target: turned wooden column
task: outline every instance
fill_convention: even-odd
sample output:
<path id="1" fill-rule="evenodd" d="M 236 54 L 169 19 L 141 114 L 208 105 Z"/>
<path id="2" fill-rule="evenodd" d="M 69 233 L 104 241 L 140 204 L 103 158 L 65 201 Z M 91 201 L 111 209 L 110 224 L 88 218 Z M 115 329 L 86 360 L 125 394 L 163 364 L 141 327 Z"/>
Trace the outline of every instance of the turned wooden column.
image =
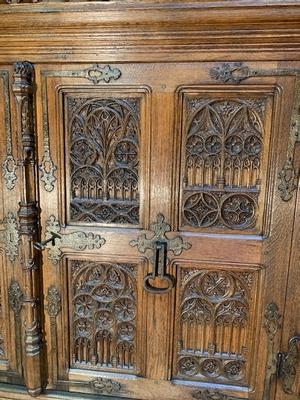
<path id="1" fill-rule="evenodd" d="M 21 199 L 19 203 L 19 219 L 21 246 L 20 247 L 20 262 L 23 273 L 24 302 L 24 321 L 25 337 L 23 342 L 25 355 L 24 360 L 24 366 L 25 380 L 28 391 L 31 395 L 36 396 L 40 394 L 42 389 L 41 367 L 42 347 L 42 339 L 40 319 L 39 276 L 39 268 L 38 255 L 33 245 L 37 239 L 38 233 L 38 206 L 36 184 L 36 168 L 35 145 L 34 114 L 34 69 L 31 63 L 25 62 L 17 62 L 14 66 L 14 74 L 13 91 L 16 103 L 17 119 L 17 125 L 19 148 L 21 176 Z"/>

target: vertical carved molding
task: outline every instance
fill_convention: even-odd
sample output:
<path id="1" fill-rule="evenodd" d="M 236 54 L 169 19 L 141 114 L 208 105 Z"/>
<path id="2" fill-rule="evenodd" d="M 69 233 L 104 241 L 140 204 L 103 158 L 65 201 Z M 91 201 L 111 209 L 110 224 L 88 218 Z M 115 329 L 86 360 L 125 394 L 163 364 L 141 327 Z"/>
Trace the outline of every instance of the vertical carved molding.
<path id="1" fill-rule="evenodd" d="M 278 188 L 280 196 L 283 201 L 288 201 L 292 199 L 297 188 L 299 171 L 297 171 L 294 164 L 296 145 L 296 143 L 300 141 L 300 114 L 299 110 L 300 104 L 300 74 L 298 73 L 296 77 L 295 89 L 291 121 L 289 142 L 288 146 L 287 157 L 285 162 L 281 170 L 278 175 Z"/>
<path id="2" fill-rule="evenodd" d="M 262 400 L 270 400 L 271 386 L 272 380 L 272 376 L 276 374 L 277 364 L 277 353 L 274 352 L 274 339 L 277 333 L 281 326 L 281 317 L 278 306 L 274 303 L 270 303 L 265 310 L 265 323 L 264 325 L 268 339 L 267 352 L 267 361 L 265 379 L 263 398 Z"/>
<path id="3" fill-rule="evenodd" d="M 23 304 L 23 298 L 24 296 L 19 284 L 17 281 L 12 281 L 8 290 L 8 299 L 10 307 L 14 313 L 15 325 L 15 334 L 16 354 L 16 358 L 17 366 L 21 375 L 22 375 L 22 354 L 21 331 L 21 312 Z"/>
<path id="4" fill-rule="evenodd" d="M 57 384 L 58 370 L 57 345 L 57 324 L 56 319 L 61 310 L 61 298 L 60 293 L 56 287 L 50 286 L 48 290 L 47 298 L 46 299 L 48 303 L 46 307 L 49 315 L 50 321 L 51 338 L 52 360 L 52 378 L 53 384 Z"/>
<path id="5" fill-rule="evenodd" d="M 2 173 L 5 183 L 7 189 L 10 190 L 14 189 L 17 179 L 16 171 L 17 165 L 13 155 L 13 144 L 10 119 L 10 106 L 9 83 L 9 76 L 8 71 L 0 71 L 0 76 L 3 80 L 4 90 L 3 94 L 4 98 L 4 111 L 5 113 L 4 118 L 6 137 L 6 157 L 2 165 Z"/>
<path id="6" fill-rule="evenodd" d="M 17 62 L 14 66 L 14 70 L 13 93 L 15 98 L 17 114 L 17 130 L 20 146 L 19 150 L 22 185 L 21 200 L 19 203 L 19 210 L 18 214 L 19 218 L 21 247 L 20 252 L 23 275 L 24 299 L 25 346 L 25 363 L 24 368 L 26 371 L 26 385 L 29 393 L 34 396 L 38 395 L 42 391 L 41 372 L 41 364 L 42 340 L 40 324 L 39 307 L 39 284 L 38 259 L 33 244 L 38 239 L 38 212 L 36 186 L 35 134 L 34 129 L 34 69 L 31 63 L 25 62 Z"/>

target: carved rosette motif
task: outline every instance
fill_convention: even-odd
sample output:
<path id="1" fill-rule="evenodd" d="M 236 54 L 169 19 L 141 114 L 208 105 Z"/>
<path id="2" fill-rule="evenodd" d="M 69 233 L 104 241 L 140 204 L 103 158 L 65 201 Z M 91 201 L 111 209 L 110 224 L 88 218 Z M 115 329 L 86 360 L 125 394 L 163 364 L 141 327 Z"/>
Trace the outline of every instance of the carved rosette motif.
<path id="1" fill-rule="evenodd" d="M 257 216 L 257 203 L 261 181 L 260 175 L 264 128 L 263 124 L 265 108 L 265 99 L 259 98 L 218 100 L 209 98 L 187 97 L 186 102 L 187 121 L 185 131 L 185 164 L 183 184 L 183 220 L 185 224 L 198 228 L 216 227 L 242 230 L 255 228 Z"/>
<path id="2" fill-rule="evenodd" d="M 103 369 L 135 370 L 136 366 L 135 356 L 136 352 L 136 287 L 135 266 L 130 264 L 120 264 L 80 261 L 71 261 L 72 318 L 72 360 L 73 366 L 82 368 Z M 97 382 L 98 391 L 102 387 L 103 382 Z M 107 391 L 107 384 L 103 390 Z"/>
<path id="3" fill-rule="evenodd" d="M 98 235 L 91 232 L 87 232 L 79 231 L 73 232 L 66 234 L 60 233 L 62 228 L 59 222 L 53 214 L 46 222 L 46 232 L 45 234 L 46 240 L 53 237 L 53 234 L 56 234 L 57 236 L 53 243 L 49 243 L 46 248 L 48 249 L 48 256 L 49 260 L 51 260 L 53 264 L 57 264 L 60 260 L 63 254 L 62 248 L 70 248 L 77 251 L 81 251 L 87 249 L 87 248 L 91 250 L 101 248 L 105 243 L 105 239 Z"/>
<path id="4" fill-rule="evenodd" d="M 92 221 L 106 223 L 139 224 L 139 190 L 138 186 L 139 152 L 139 138 L 140 134 L 139 117 L 139 99 L 135 98 L 118 99 L 114 98 L 109 99 L 69 98 L 68 100 L 70 153 L 71 193 L 71 221 Z"/>
<path id="5" fill-rule="evenodd" d="M 249 326 L 250 303 L 255 276 L 253 272 L 234 272 L 222 270 L 212 271 L 208 270 L 190 269 L 186 270 L 182 269 L 181 276 L 181 300 L 180 313 L 181 317 L 177 367 L 179 375 L 190 379 L 211 380 L 218 382 L 233 382 L 237 384 L 245 383 L 246 376 L 247 330 Z"/>

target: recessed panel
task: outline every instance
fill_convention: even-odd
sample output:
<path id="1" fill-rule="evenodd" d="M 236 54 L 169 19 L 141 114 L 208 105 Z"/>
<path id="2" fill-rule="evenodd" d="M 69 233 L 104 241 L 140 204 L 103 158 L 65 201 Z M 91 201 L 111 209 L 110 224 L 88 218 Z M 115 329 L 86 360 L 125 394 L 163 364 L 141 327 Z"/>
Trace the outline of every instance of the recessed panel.
<path id="1" fill-rule="evenodd" d="M 148 148 L 143 140 L 145 136 L 145 107 L 144 94 L 125 91 L 114 94 L 97 92 L 93 94 L 81 93 L 68 93 L 65 97 L 65 135 L 67 140 L 66 153 L 66 177 L 68 184 L 68 206 L 69 222 L 74 223 L 90 223 L 126 225 L 139 225 L 141 221 L 142 202 L 145 198 L 145 168 L 147 158 L 145 154 Z"/>
<path id="2" fill-rule="evenodd" d="M 210 268 L 198 266 L 189 268 L 179 267 L 179 274 L 177 308 L 177 351 L 175 367 L 175 374 L 177 378 L 183 379 L 214 382 L 244 386 L 249 385 L 251 362 L 253 355 L 253 342 L 255 335 L 255 302 L 257 298 L 259 274 L 257 270 L 241 270 L 236 271 L 226 268 Z"/>
<path id="3" fill-rule="evenodd" d="M 181 222 L 181 227 L 196 229 L 231 231 L 235 230 L 253 232 L 260 231 L 262 222 L 263 193 L 265 189 L 270 131 L 270 122 L 272 98 L 269 94 L 245 92 L 241 94 L 230 92 L 224 94 L 219 92 L 207 94 L 200 91 L 183 94 L 182 140 L 182 174 L 181 183 L 182 187 Z"/>
<path id="4" fill-rule="evenodd" d="M 69 302 L 71 343 L 71 367 L 83 369 L 104 370 L 136 371 L 137 339 L 137 290 L 136 285 L 137 265 L 129 263 L 118 263 L 76 260 L 70 260 L 69 265 L 69 288 L 70 298 Z"/>

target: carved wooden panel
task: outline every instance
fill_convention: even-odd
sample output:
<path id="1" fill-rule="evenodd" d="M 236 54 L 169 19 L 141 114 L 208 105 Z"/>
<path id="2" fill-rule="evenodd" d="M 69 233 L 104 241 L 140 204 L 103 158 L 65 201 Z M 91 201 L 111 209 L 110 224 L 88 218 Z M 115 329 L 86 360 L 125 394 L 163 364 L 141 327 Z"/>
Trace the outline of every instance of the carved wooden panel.
<path id="1" fill-rule="evenodd" d="M 110 263 L 72 260 L 71 265 L 70 291 L 71 295 L 70 301 L 71 319 L 71 352 L 72 358 L 71 363 L 73 367 L 98 370 L 107 369 L 115 369 L 125 371 L 136 371 L 136 325 L 137 303 L 136 276 L 136 265 L 127 263 Z"/>
<path id="2" fill-rule="evenodd" d="M 198 268 L 180 268 L 180 275 L 177 311 L 178 324 L 177 333 L 177 359 L 175 367 L 177 376 L 181 378 L 246 385 L 249 380 L 249 360 L 252 350 L 254 334 L 254 316 L 255 304 L 254 300 L 257 295 L 258 275 L 256 270 L 248 270 L 232 271 L 224 268 L 220 269 L 202 269 Z"/>
<path id="3" fill-rule="evenodd" d="M 139 224 L 139 152 L 140 130 L 140 99 L 132 97 L 124 98 L 104 98 L 68 97 L 67 111 L 69 144 L 70 182 L 70 221 L 77 221 L 125 224 Z"/>
<path id="4" fill-rule="evenodd" d="M 185 94 L 183 102 L 183 117 L 182 126 L 183 134 L 182 197 L 182 225 L 197 228 L 221 228 L 227 230 L 252 230 L 258 227 L 259 206 L 264 205 L 258 200 L 265 183 L 267 153 L 269 140 L 269 129 L 267 125 L 268 103 L 269 99 L 267 94 L 253 95 L 247 93 L 242 95 L 231 94 L 226 97 L 217 94 L 206 95 Z"/>

